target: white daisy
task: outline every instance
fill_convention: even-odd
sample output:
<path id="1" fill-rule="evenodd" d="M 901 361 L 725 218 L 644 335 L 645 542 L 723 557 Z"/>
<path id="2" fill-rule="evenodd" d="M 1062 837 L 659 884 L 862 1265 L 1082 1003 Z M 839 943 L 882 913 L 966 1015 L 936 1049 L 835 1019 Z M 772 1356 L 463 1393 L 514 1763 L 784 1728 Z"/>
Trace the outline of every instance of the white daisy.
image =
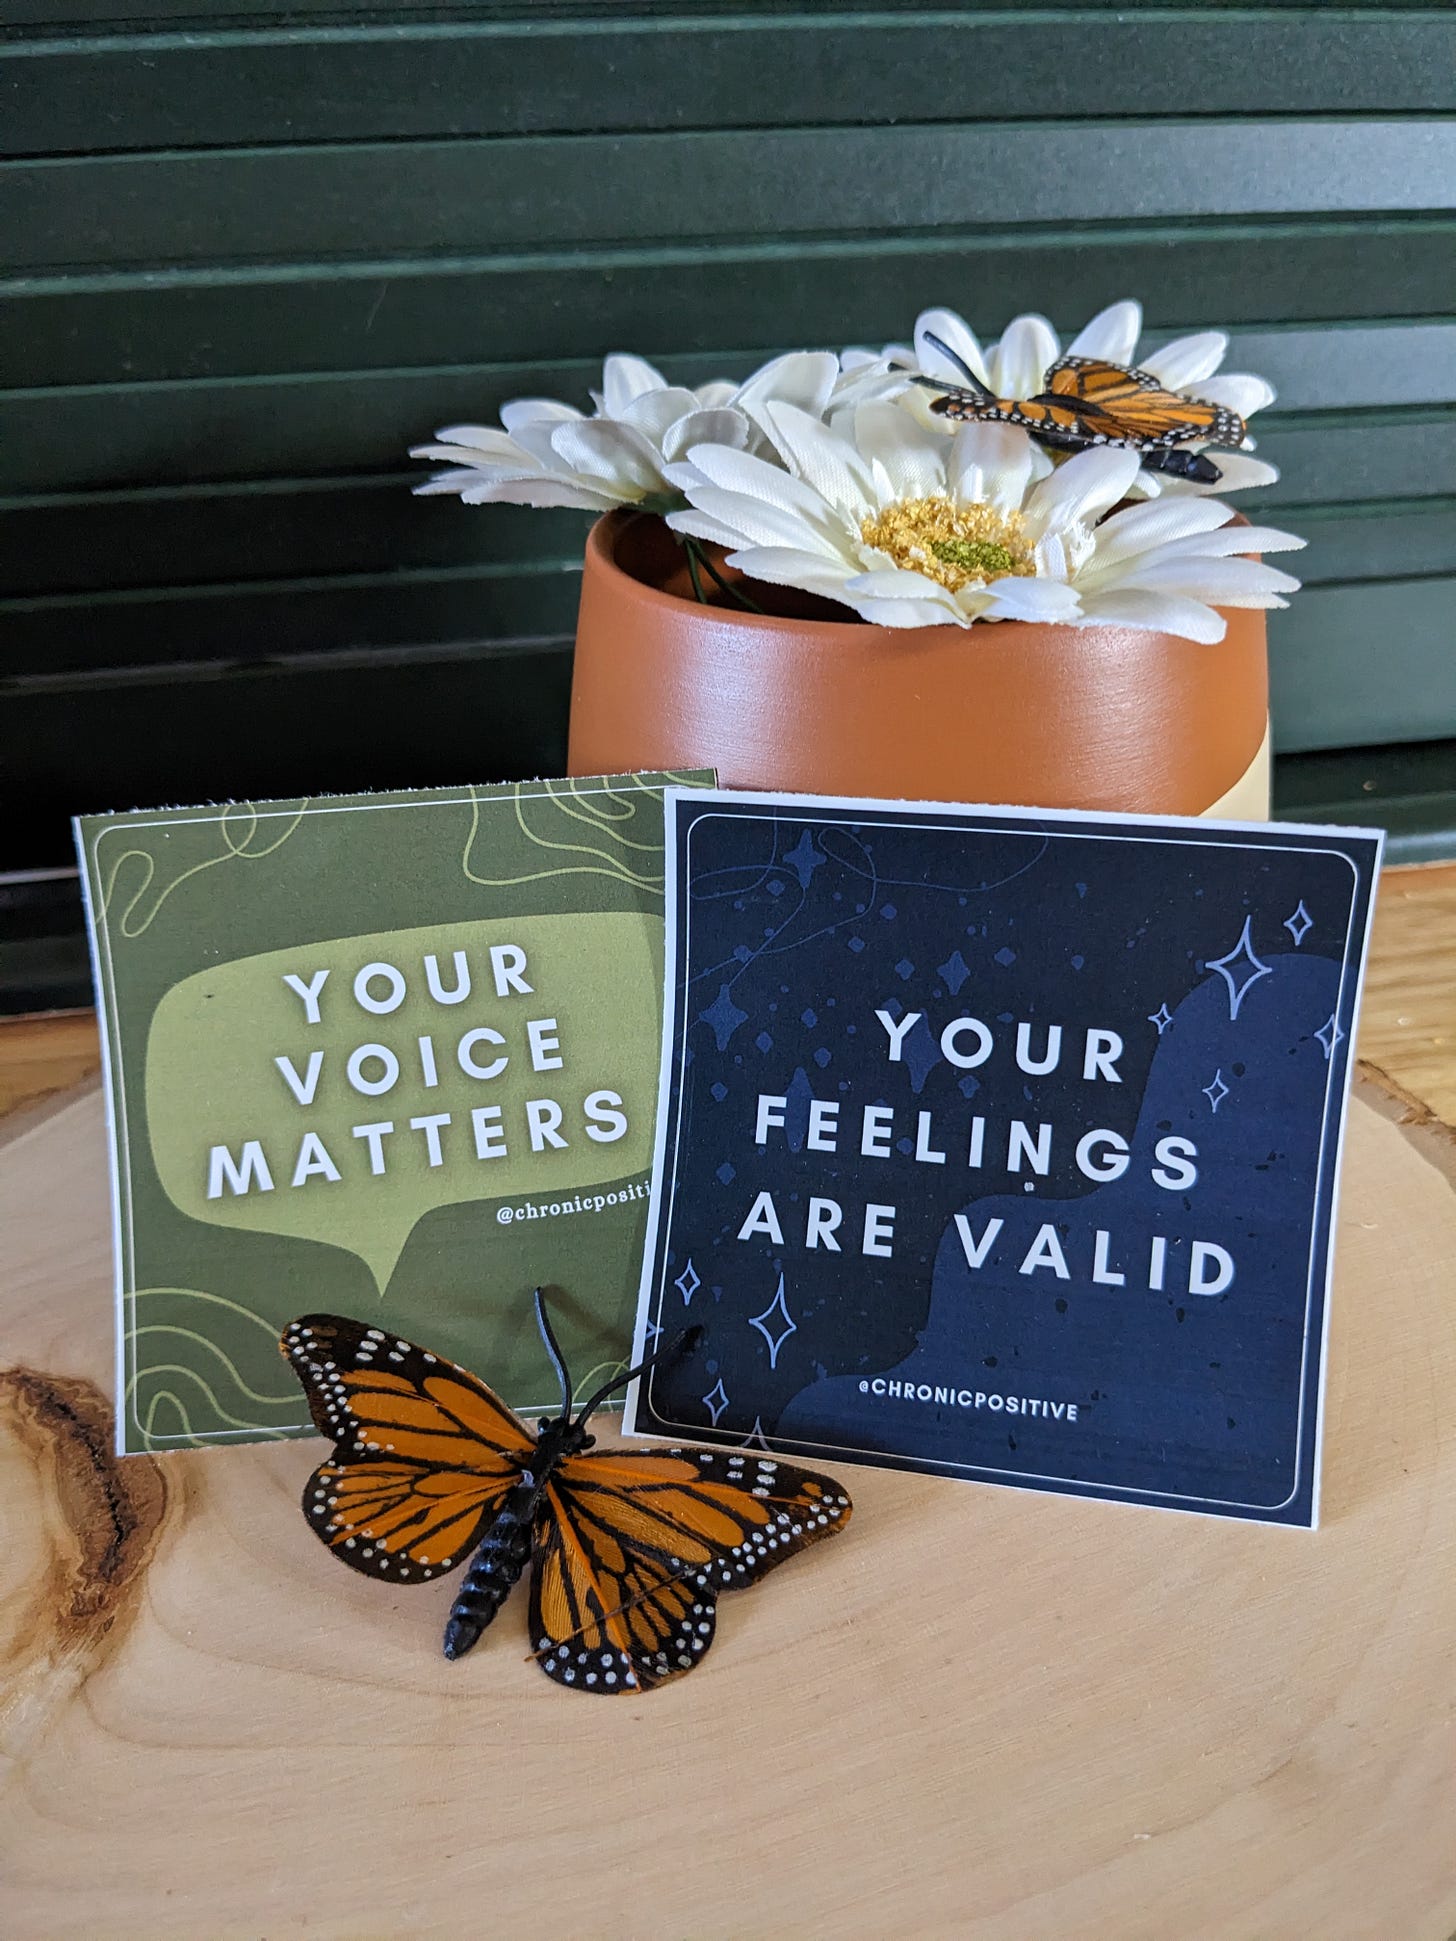
<path id="1" fill-rule="evenodd" d="M 664 470 L 692 447 L 704 443 L 776 457 L 772 428 L 764 414 L 771 401 L 786 402 L 818 416 L 825 408 L 838 372 L 838 360 L 830 352 L 796 352 L 772 360 L 740 385 L 722 379 L 692 389 L 671 384 L 653 365 L 633 355 L 608 356 L 591 416 L 555 400 L 532 398 L 511 401 L 501 407 L 501 429 L 467 424 L 441 428 L 434 443 L 413 448 L 410 456 L 438 460 L 450 467 L 414 489 L 418 495 L 455 494 L 468 504 L 498 501 L 539 506 L 566 506 L 601 511 L 625 504 L 658 511 L 684 503 Z"/>
<path id="2" fill-rule="evenodd" d="M 1234 410 L 1246 421 L 1274 400 L 1274 390 L 1264 379 L 1247 373 L 1216 374 L 1229 345 L 1225 332 L 1209 331 L 1181 337 L 1139 358 L 1137 348 L 1142 322 L 1141 305 L 1124 299 L 1099 312 L 1072 340 L 1065 352 L 1145 369 L 1169 390 Z M 1044 317 L 1028 314 L 1014 319 L 998 343 L 983 349 L 964 319 L 950 309 L 934 308 L 921 313 L 914 328 L 917 368 L 950 384 L 965 384 L 957 356 L 1000 398 L 1027 399 L 1044 389 L 1047 369 L 1063 354 L 1056 332 Z M 1243 452 L 1216 455 L 1221 477 L 1213 485 L 1178 479 L 1159 472 L 1139 472 L 1136 489 L 1148 497 L 1164 493 L 1203 494 L 1247 489 L 1277 481 L 1278 469 Z M 955 357 L 948 356 L 931 339 L 938 339 Z"/>
<path id="3" fill-rule="evenodd" d="M 966 423 L 950 437 L 890 402 L 874 402 L 854 412 L 853 437 L 788 404 L 765 407 L 788 470 L 721 443 L 695 446 L 669 473 L 692 507 L 667 517 L 675 530 L 730 548 L 729 563 L 751 579 L 801 588 L 850 606 L 869 622 L 896 627 L 1011 619 L 1079 625 L 1109 623 L 1216 642 L 1226 630 L 1218 606 L 1280 606 L 1299 582 L 1243 554 L 1302 546 L 1291 534 L 1230 524 L 1232 510 L 1206 498 L 1112 509 L 1124 502 L 1138 470 L 1137 454 L 1103 446 L 1078 453 L 1039 480 L 1033 443 L 1021 429 L 996 423 Z"/>
<path id="4" fill-rule="evenodd" d="M 911 383 L 919 365 L 914 348 L 901 345 L 887 345 L 878 351 L 863 347 L 848 347 L 839 354 L 839 371 L 824 416 L 832 424 L 841 411 L 852 411 L 862 403 L 878 401 L 901 394 Z"/>

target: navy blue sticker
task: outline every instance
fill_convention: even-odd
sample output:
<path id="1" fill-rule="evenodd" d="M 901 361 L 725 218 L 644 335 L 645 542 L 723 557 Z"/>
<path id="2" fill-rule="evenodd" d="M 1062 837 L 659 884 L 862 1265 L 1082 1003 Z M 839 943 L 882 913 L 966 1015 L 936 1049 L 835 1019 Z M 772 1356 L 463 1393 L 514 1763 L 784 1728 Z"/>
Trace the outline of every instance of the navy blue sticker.
<path id="1" fill-rule="evenodd" d="M 1381 837 L 1376 832 L 917 806 L 693 791 L 669 796 L 668 1005 L 654 1213 L 638 1332 L 644 1349 L 693 1322 L 705 1330 L 691 1357 L 655 1370 L 638 1386 L 634 1426 L 647 1433 L 894 1464 L 1010 1484 L 1298 1525 L 1314 1523 L 1329 1247 L 1350 1053 Z"/>

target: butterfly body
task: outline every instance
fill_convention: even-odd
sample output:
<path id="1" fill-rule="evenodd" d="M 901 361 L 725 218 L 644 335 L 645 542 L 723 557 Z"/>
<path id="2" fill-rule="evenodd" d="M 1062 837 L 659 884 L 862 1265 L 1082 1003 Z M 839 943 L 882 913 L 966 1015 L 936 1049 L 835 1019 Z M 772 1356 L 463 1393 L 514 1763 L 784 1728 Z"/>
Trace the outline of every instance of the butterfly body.
<path id="1" fill-rule="evenodd" d="M 444 1655 L 453 1661 L 471 1648 L 499 1612 L 530 1561 L 539 1509 L 549 1477 L 565 1458 L 595 1444 L 578 1424 L 560 1420 L 540 1423 L 535 1454 L 485 1530 L 451 1608 L 444 1635 Z"/>
<path id="2" fill-rule="evenodd" d="M 304 1487 L 304 1517 L 332 1553 L 361 1573 L 392 1583 L 425 1582 L 470 1561 L 445 1627 L 444 1654 L 457 1659 L 474 1645 L 531 1564 L 530 1621 L 534 1656 L 554 1682 L 604 1694 L 647 1689 L 694 1668 L 713 1641 L 717 1595 L 752 1584 L 780 1562 L 847 1524 L 851 1503 L 835 1479 L 783 1465 L 765 1451 L 680 1449 L 598 1452 L 584 1426 L 601 1394 L 573 1415 L 568 1383 L 538 1295 L 537 1317 L 563 1382 L 563 1413 L 532 1431 L 473 1374 L 413 1344 L 345 1317 L 313 1315 L 290 1324 L 279 1346 L 303 1384 L 316 1425 L 336 1446 Z"/>
<path id="3" fill-rule="evenodd" d="M 1139 451 L 1145 468 L 1207 483 L 1216 483 L 1221 476 L 1218 466 L 1200 450 L 1185 449 L 1192 443 L 1231 447 L 1242 446 L 1247 434 L 1244 419 L 1229 409 L 1168 391 L 1151 372 L 1068 354 L 1048 369 L 1047 388 L 1026 399 L 998 398 L 963 364 L 968 385 L 956 386 L 922 375 L 916 381 L 939 392 L 930 410 L 956 421 L 995 421 L 1018 425 L 1050 449 L 1074 451 L 1101 445 Z M 930 341 L 951 357 L 955 355 L 933 337 Z"/>

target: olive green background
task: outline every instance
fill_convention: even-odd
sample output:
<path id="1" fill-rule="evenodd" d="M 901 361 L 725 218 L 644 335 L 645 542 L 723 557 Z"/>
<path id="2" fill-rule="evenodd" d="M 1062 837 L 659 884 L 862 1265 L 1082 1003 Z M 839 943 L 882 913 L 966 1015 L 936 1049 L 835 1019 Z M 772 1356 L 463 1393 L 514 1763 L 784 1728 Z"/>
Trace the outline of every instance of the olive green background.
<path id="1" fill-rule="evenodd" d="M 660 1045 L 663 777 L 627 777 L 83 818 L 77 830 L 93 918 L 118 1160 L 123 1451 L 308 1431 L 306 1409 L 275 1347 L 283 1323 L 310 1309 L 369 1317 L 477 1369 L 517 1407 L 550 1407 L 557 1395 L 530 1313 L 530 1289 L 548 1283 L 577 1389 L 614 1371 L 628 1347 L 647 1206 L 645 1197 L 596 1212 L 497 1222 L 500 1203 L 559 1203 L 587 1186 L 604 1193 L 647 1177 Z M 567 1135 L 578 1129 L 580 1100 L 601 1086 L 621 1092 L 631 1128 L 622 1142 L 531 1155 L 518 1113 L 525 1096 L 558 1098 Z M 208 1146 L 260 1137 L 276 1181 L 271 1193 L 205 1200 Z M 400 1084 L 377 1099 L 346 1094 L 336 1064 L 361 1042 L 386 1043 L 401 1056 Z M 459 1033 L 480 1023 L 503 1031 L 513 1062 L 500 1081 L 467 1081 L 453 1060 Z M 376 958 L 397 964 L 411 992 L 397 1013 L 373 1017 L 352 1000 L 353 971 Z M 422 995 L 421 951 L 435 950 L 447 988 L 461 947 L 473 972 L 470 998 L 447 1008 Z M 533 994 L 497 999 L 487 969 L 491 942 L 525 946 Z M 468 1122 L 471 1103 L 501 1103 L 512 1157 L 476 1161 Z M 456 1156 L 431 1172 L 408 1116 L 454 1108 Z M 303 1128 L 320 1129 L 344 1181 L 288 1185 Z M 557 1017 L 562 1070 L 532 1073 L 526 1053 L 525 1019 Z M 369 1177 L 349 1124 L 395 1119 L 384 1178 Z M 301 1075 L 315 1046 L 326 1055 L 314 1108 L 300 1107 L 272 1062 L 287 1053 Z M 434 1033 L 440 1088 L 429 1091 L 410 1079 L 408 1053 L 422 1029 Z M 317 1030 L 280 975 L 293 968 L 307 979 L 327 963 Z"/>

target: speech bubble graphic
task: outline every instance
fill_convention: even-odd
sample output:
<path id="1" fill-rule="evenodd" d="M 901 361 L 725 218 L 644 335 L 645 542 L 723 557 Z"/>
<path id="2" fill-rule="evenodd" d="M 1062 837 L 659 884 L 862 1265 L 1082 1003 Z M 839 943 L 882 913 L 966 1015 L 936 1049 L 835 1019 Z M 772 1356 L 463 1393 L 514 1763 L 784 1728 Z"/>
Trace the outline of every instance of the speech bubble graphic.
<path id="1" fill-rule="evenodd" d="M 572 913 L 405 929 L 315 943 L 238 959 L 189 977 L 168 991 L 156 1009 L 147 1044 L 145 1091 L 152 1155 L 163 1190 L 184 1215 L 220 1226 L 301 1237 L 342 1247 L 366 1262 L 382 1294 L 413 1228 L 427 1213 L 447 1205 L 527 1196 L 560 1200 L 645 1171 L 650 1160 L 658 1062 L 661 919 L 630 913 Z"/>

